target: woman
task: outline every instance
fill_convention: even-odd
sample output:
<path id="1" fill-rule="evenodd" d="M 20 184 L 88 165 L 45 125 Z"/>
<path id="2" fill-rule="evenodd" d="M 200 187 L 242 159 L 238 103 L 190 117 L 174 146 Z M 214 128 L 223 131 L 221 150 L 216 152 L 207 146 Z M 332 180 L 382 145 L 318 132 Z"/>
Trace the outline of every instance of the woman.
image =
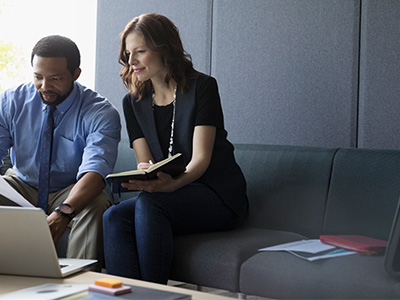
<path id="1" fill-rule="evenodd" d="M 152 164 L 176 153 L 182 153 L 187 164 L 186 171 L 175 178 L 159 171 L 157 179 L 148 181 L 134 180 L 121 184 L 125 189 L 142 191 L 137 197 L 123 201 L 107 210 L 104 217 L 105 257 L 107 272 L 111 274 L 166 284 L 169 277 L 173 255 L 173 235 L 178 234 L 232 229 L 243 220 L 246 210 L 246 184 L 243 175 L 234 158 L 232 144 L 226 139 L 227 133 L 224 128 L 223 117 L 219 94 L 215 79 L 194 70 L 190 57 L 184 50 L 176 27 L 168 18 L 157 14 L 144 14 L 130 21 L 121 35 L 121 47 L 118 59 L 122 65 L 121 78 L 129 93 L 123 98 L 123 106 L 130 143 L 134 150 L 139 169 L 146 169 Z"/>

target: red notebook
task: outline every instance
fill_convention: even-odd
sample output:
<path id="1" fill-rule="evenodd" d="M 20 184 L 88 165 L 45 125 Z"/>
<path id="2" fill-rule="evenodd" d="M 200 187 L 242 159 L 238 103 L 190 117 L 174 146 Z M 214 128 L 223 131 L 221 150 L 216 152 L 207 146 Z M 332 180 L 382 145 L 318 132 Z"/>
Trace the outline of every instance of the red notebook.
<path id="1" fill-rule="evenodd" d="M 381 254 L 384 252 L 387 245 L 387 241 L 377 239 L 365 236 L 359 235 L 321 235 L 319 240 L 323 243 L 332 245 L 341 248 L 366 254 Z"/>

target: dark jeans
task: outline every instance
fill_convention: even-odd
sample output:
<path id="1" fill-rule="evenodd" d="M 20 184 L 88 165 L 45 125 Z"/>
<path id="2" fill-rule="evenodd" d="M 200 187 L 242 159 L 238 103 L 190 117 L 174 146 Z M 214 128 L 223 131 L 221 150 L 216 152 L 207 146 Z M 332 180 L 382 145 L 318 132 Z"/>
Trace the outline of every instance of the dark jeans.
<path id="1" fill-rule="evenodd" d="M 233 228 L 240 220 L 238 216 L 228 207 L 222 201 L 214 191 L 202 184 L 191 184 L 171 193 L 152 193 L 142 192 L 136 197 L 122 202 L 109 208 L 103 217 L 106 271 L 110 274 L 166 284 L 169 277 L 173 256 L 173 235 L 178 234 L 225 230 Z"/>

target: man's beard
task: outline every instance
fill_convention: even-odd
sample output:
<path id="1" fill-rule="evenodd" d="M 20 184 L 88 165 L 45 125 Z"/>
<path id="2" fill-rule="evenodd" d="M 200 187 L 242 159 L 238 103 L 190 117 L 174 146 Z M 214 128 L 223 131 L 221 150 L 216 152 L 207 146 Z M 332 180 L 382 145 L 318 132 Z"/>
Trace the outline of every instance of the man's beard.
<path id="1" fill-rule="evenodd" d="M 55 105 L 55 106 L 61 103 L 69 96 L 72 91 L 73 87 L 73 85 L 72 84 L 71 88 L 68 93 L 66 93 L 63 97 L 61 94 L 54 92 L 39 92 L 39 94 L 44 104 L 49 105 Z M 56 95 L 56 97 L 55 101 L 49 102 L 44 99 L 43 94 L 54 95 Z"/>

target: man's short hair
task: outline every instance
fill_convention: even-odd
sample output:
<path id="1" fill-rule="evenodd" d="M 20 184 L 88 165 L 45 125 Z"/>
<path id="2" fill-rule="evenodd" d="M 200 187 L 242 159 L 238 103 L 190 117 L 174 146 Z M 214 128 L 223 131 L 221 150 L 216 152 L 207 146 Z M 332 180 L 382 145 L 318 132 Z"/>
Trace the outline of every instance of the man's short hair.
<path id="1" fill-rule="evenodd" d="M 33 60 L 34 56 L 47 57 L 65 57 L 67 61 L 67 67 L 72 75 L 76 72 L 75 71 L 80 65 L 80 53 L 78 48 L 76 44 L 69 38 L 57 35 L 53 35 L 42 38 L 38 41 L 34 47 L 32 51 L 31 58 L 31 63 L 33 66 Z"/>

